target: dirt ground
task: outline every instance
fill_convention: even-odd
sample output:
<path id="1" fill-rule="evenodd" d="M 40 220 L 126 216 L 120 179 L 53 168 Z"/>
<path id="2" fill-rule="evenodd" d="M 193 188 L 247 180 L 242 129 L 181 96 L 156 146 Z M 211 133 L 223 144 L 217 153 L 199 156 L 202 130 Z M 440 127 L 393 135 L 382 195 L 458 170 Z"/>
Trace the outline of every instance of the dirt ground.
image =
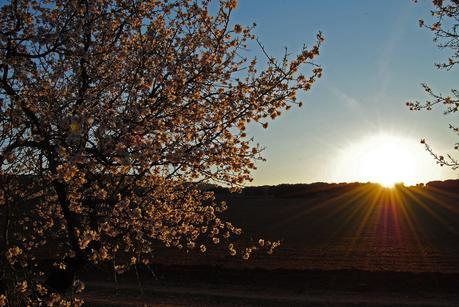
<path id="1" fill-rule="evenodd" d="M 158 279 L 148 276 L 149 272 L 139 272 L 139 280 L 133 273 L 124 275 L 114 282 L 111 277 L 101 278 L 105 274 L 92 271 L 87 283 L 84 297 L 88 306 L 459 306 L 459 293 L 456 288 L 459 283 L 459 274 L 390 272 L 370 272 L 354 270 L 323 271 L 319 270 L 279 270 L 251 269 L 240 270 L 203 266 L 158 266 L 156 272 Z"/>
<path id="2" fill-rule="evenodd" d="M 231 204 L 226 217 L 246 231 L 241 238 L 247 242 L 263 238 L 282 241 L 282 245 L 273 255 L 255 254 L 250 261 L 230 256 L 224 246 L 209 245 L 206 253 L 193 252 L 187 253 L 171 249 L 158 249 L 155 253 L 152 265 L 156 278 L 147 271 L 139 271 L 139 280 L 134 273 L 119 276 L 115 284 L 111 270 L 91 270 L 84 278 L 87 288 L 84 294 L 88 306 L 353 306 L 459 306 L 459 189 L 411 188 L 400 187 L 394 190 L 387 190 L 361 185 L 325 185 L 314 191 L 311 186 L 257 188 L 239 195 L 217 194 L 218 198 Z"/>
<path id="3" fill-rule="evenodd" d="M 237 289 L 225 287 L 217 287 L 213 284 L 206 287 L 187 287 L 171 285 L 143 286 L 143 294 L 139 293 L 138 285 L 128 284 L 119 284 L 115 295 L 113 289 L 116 285 L 108 283 L 98 284 L 90 283 L 91 290 L 84 294 L 86 305 L 91 306 L 459 306 L 459 300 L 457 296 L 446 297 L 432 294 L 408 295 L 395 293 L 369 293 L 334 291 L 312 291 L 301 293 L 276 292 L 245 289 Z"/>

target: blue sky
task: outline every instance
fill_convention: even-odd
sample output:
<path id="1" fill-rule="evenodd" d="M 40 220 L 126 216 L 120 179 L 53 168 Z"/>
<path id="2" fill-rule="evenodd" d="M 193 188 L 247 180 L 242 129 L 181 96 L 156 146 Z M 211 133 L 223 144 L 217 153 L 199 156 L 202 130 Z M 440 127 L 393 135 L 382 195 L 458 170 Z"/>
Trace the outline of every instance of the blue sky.
<path id="1" fill-rule="evenodd" d="M 244 24 L 257 23 L 255 33 L 272 55 L 281 56 L 285 46 L 291 51 L 299 51 L 303 43 L 313 44 L 316 31 L 322 31 L 326 39 L 317 62 L 324 67 L 324 77 L 318 81 L 312 90 L 301 97 L 305 103 L 302 109 L 294 108 L 270 124 L 267 131 L 255 126 L 249 131 L 259 142 L 267 147 L 265 154 L 268 162 L 258 163 L 258 169 L 254 174 L 254 185 L 322 181 L 352 181 L 354 176 L 336 173 L 338 166 L 342 154 L 349 147 L 374 135 L 383 133 L 402 137 L 422 157 L 415 166 L 423 175 L 418 178 L 420 182 L 437 179 L 457 178 L 457 172 L 437 166 L 419 142 L 420 138 L 426 138 L 437 152 L 451 152 L 455 139 L 447 125 L 455 119 L 443 115 L 441 109 L 428 112 L 411 112 L 403 105 L 407 100 L 416 99 L 422 100 L 425 96 L 420 84 L 426 82 L 439 92 L 446 93 L 458 83 L 457 71 L 439 71 L 434 68 L 434 63 L 446 58 L 447 52 L 439 50 L 433 43 L 431 33 L 418 27 L 418 19 L 430 20 L 430 0 L 417 4 L 407 0 L 370 1 L 366 0 L 338 1 L 268 0 L 240 0 L 238 7 L 233 14 L 233 22 Z M 250 54 L 261 58 L 260 51 L 254 46 Z"/>

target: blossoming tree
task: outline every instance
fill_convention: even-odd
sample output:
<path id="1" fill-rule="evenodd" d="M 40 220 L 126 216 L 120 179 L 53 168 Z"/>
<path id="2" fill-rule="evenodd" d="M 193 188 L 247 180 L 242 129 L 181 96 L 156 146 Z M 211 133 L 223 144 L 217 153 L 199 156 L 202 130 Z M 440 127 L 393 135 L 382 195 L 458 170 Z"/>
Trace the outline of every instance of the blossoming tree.
<path id="1" fill-rule="evenodd" d="M 459 62 L 459 35 L 458 31 L 459 25 L 459 1 L 453 0 L 433 0 L 433 9 L 431 13 L 435 20 L 433 24 L 428 24 L 423 20 L 419 20 L 420 27 L 426 28 L 434 33 L 434 41 L 440 49 L 447 49 L 452 52 L 447 61 L 443 63 L 438 63 L 434 65 L 439 69 L 443 69 L 448 71 L 454 68 Z M 425 102 L 414 101 L 410 101 L 406 103 L 410 110 L 431 110 L 435 105 L 443 105 L 445 115 L 458 112 L 459 106 L 459 89 L 452 89 L 450 95 L 444 95 L 436 92 L 430 88 L 427 84 L 422 84 L 424 90 L 431 98 Z M 435 153 L 431 147 L 424 138 L 421 142 L 439 165 L 451 167 L 453 169 L 459 169 L 459 161 L 452 154 L 443 155 Z M 459 127 L 451 123 L 449 127 L 455 134 L 459 135 Z M 459 142 L 454 145 L 455 151 L 459 150 Z"/>
<path id="2" fill-rule="evenodd" d="M 248 123 L 267 126 L 267 120 L 276 117 L 297 103 L 297 91 L 308 91 L 323 71 L 313 61 L 323 39 L 319 32 L 314 45 L 302 49 L 296 56 L 289 54 L 278 60 L 266 54 L 266 64 L 262 70 L 256 60 L 245 58 L 248 44 L 256 41 L 251 27 L 230 24 L 230 16 L 236 5 L 236 0 L 221 0 L 216 10 L 210 0 L 90 0 L 46 1 L 13 0 L 2 7 L 0 13 L 0 149 L 2 233 L 0 273 L 2 278 L 0 303 L 22 304 L 33 302 L 48 303 L 65 299 L 45 285 L 42 269 L 33 265 L 34 250 L 49 245 L 51 255 L 61 269 L 73 272 L 84 262 L 97 263 L 117 259 L 117 269 L 122 270 L 131 264 L 148 262 L 158 241 L 168 247 L 206 251 L 206 244 L 226 244 L 230 254 L 248 258 L 253 250 L 263 248 L 270 252 L 278 243 L 260 240 L 259 245 L 239 248 L 230 239 L 242 231 L 219 217 L 227 204 L 215 201 L 213 193 L 200 190 L 200 182 L 216 182 L 237 190 L 248 180 L 262 149 L 245 133 Z M 18 214 L 17 209 L 25 203 L 28 214 Z M 306 76 L 304 67 L 311 67 Z"/>

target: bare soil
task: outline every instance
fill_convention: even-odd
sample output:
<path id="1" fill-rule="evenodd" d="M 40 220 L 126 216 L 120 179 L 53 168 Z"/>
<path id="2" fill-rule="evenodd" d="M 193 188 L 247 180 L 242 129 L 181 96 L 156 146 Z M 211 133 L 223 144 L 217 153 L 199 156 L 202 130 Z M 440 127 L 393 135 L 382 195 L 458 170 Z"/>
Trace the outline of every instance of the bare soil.
<path id="1" fill-rule="evenodd" d="M 109 268 L 93 268 L 82 274 L 87 286 L 85 296 L 88 306 L 319 306 L 459 306 L 459 181 L 421 187 L 398 187 L 394 190 L 388 190 L 369 185 L 329 185 L 325 184 L 252 188 L 241 194 L 229 194 L 224 191 L 217 191 L 218 199 L 227 201 L 231 207 L 224 216 L 245 230 L 239 245 L 255 242 L 260 238 L 283 241 L 281 247 L 271 256 L 259 252 L 248 261 L 229 256 L 226 247 L 209 245 L 206 254 L 159 248 L 154 256 L 152 268 L 156 278 L 147 270 L 139 270 L 139 280 L 133 272 L 119 276 L 116 284 Z"/>

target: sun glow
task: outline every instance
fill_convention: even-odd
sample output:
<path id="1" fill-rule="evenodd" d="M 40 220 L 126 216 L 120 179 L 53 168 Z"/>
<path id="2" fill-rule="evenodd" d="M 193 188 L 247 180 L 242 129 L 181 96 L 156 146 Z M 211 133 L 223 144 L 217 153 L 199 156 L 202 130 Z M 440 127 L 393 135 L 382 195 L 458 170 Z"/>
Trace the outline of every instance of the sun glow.
<path id="1" fill-rule="evenodd" d="M 368 151 L 361 157 L 360 170 L 362 177 L 367 178 L 371 181 L 375 181 L 386 187 L 393 187 L 397 182 L 412 183 L 416 181 L 415 175 L 416 171 L 412 158 L 405 144 L 398 139 L 385 137 L 382 137 L 371 140 L 368 144 Z"/>
<path id="2" fill-rule="evenodd" d="M 365 139 L 350 146 L 343 151 L 339 160 L 337 168 L 341 178 L 348 178 L 343 181 L 354 181 L 379 183 L 385 187 L 392 187 L 399 182 L 408 185 L 416 184 L 420 181 L 417 165 L 419 165 L 420 157 L 424 153 L 419 146 L 419 142 L 414 142 L 400 137 L 384 134 L 380 134 Z"/>

